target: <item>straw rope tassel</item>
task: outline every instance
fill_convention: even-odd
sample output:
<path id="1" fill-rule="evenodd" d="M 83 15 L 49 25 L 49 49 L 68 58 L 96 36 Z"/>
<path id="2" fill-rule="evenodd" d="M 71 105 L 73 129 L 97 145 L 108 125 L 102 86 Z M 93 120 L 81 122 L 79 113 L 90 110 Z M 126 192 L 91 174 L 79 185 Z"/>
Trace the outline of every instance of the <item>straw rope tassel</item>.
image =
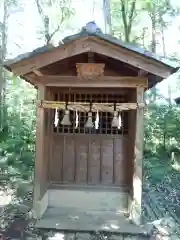
<path id="1" fill-rule="evenodd" d="M 87 121 L 85 125 L 86 128 L 93 128 L 92 114 L 92 103 L 90 103 L 90 111 L 88 113 L 88 117 Z"/>
<path id="2" fill-rule="evenodd" d="M 76 114 L 75 127 L 77 130 L 79 122 L 79 118 L 77 110 L 76 111 Z"/>
<path id="3" fill-rule="evenodd" d="M 69 116 L 69 111 L 67 107 L 68 107 L 68 102 L 66 102 L 66 104 L 65 113 L 63 118 L 61 122 L 61 125 L 70 126 L 71 126 L 71 122 Z"/>
<path id="4" fill-rule="evenodd" d="M 88 112 L 88 119 L 85 125 L 86 128 L 93 128 L 92 114 L 92 112 Z"/>
<path id="5" fill-rule="evenodd" d="M 113 127 L 118 127 L 119 123 L 118 122 L 118 112 L 116 110 L 116 104 L 114 104 L 114 114 L 111 125 Z"/>
<path id="6" fill-rule="evenodd" d="M 70 126 L 71 124 L 69 117 L 69 110 L 65 110 L 65 113 L 63 118 L 61 122 L 61 126 L 62 125 Z"/>
<path id="7" fill-rule="evenodd" d="M 55 127 L 57 127 L 59 122 L 58 109 L 56 107 L 55 112 L 54 123 Z"/>
<path id="8" fill-rule="evenodd" d="M 122 125 L 122 120 L 121 113 L 119 113 L 118 120 L 118 129 L 121 129 Z"/>
<path id="9" fill-rule="evenodd" d="M 97 109 L 95 124 L 95 129 L 98 129 L 99 127 L 99 113 Z"/>

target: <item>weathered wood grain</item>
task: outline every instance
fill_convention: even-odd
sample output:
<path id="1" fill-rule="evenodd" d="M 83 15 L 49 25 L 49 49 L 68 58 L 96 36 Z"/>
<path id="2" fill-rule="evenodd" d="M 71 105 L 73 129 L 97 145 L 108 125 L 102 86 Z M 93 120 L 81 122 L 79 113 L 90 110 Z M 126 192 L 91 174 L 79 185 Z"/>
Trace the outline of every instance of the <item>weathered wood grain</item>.
<path id="1" fill-rule="evenodd" d="M 142 108 L 136 110 L 136 129 L 135 134 L 134 155 L 134 162 L 133 183 L 133 192 L 131 208 L 130 214 L 132 219 L 135 223 L 140 224 L 141 222 L 142 201 L 142 184 L 143 176 L 142 172 L 143 168 L 142 162 L 143 158 L 143 145 L 144 137 L 143 139 L 144 129 L 144 113 Z M 141 104 L 144 100 L 144 89 L 142 88 L 137 88 L 136 92 L 137 102 Z"/>

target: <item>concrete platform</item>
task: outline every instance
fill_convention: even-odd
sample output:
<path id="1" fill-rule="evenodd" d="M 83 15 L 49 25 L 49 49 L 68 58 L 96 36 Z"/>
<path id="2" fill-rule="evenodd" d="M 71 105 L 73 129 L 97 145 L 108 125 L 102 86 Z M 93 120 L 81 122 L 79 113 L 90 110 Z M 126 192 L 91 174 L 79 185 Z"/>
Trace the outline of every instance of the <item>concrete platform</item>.
<path id="1" fill-rule="evenodd" d="M 60 208 L 56 208 L 48 207 L 42 218 L 36 223 L 36 228 L 43 229 L 58 231 L 67 231 L 74 232 L 72 231 L 83 232 L 110 232 L 118 234 L 145 235 L 147 234 L 146 228 L 137 226 L 129 221 L 126 217 L 119 213 L 114 211 L 84 211 L 81 209 L 65 207 Z"/>
<path id="2" fill-rule="evenodd" d="M 128 197 L 129 195 L 127 190 L 122 188 L 110 188 L 105 187 L 101 188 L 89 187 L 83 187 L 77 186 L 73 188 L 72 189 L 69 185 L 65 188 L 64 186 L 59 186 L 56 188 L 52 188 L 52 187 L 48 189 L 48 206 L 51 207 L 60 207 L 75 208 L 89 210 L 96 210 L 101 211 L 103 210 L 120 212 L 127 213 L 128 209 Z"/>

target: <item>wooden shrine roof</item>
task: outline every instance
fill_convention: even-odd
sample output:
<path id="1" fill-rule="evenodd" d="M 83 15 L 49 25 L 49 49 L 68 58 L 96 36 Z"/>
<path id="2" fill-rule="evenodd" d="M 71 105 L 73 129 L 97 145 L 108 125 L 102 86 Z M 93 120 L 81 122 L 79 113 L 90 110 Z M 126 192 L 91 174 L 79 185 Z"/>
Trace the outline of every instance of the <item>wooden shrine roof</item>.
<path id="1" fill-rule="evenodd" d="M 107 59 L 111 59 L 123 64 L 130 66 L 137 70 L 137 75 L 142 69 L 142 74 L 146 74 L 148 76 L 149 88 L 153 87 L 157 83 L 161 81 L 177 71 L 179 68 L 171 65 L 158 56 L 144 49 L 134 45 L 128 44 L 114 37 L 107 34 L 102 33 L 101 29 L 93 22 L 89 22 L 79 33 L 64 38 L 57 48 L 52 45 L 45 46 L 35 49 L 34 51 L 22 54 L 11 60 L 5 62 L 4 67 L 15 74 L 20 76 L 29 82 L 28 74 L 32 73 L 43 68 L 51 66 L 56 63 L 63 60 L 68 59 L 81 54 L 89 52 L 93 52 L 107 57 Z M 35 83 L 29 81 L 33 84 Z"/>

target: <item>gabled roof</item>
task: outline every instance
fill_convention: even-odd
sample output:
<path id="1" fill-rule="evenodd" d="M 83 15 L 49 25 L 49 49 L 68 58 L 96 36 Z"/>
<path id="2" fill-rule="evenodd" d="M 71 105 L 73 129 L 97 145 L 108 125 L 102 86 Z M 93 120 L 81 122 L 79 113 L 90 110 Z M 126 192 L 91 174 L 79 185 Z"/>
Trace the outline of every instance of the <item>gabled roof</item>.
<path id="1" fill-rule="evenodd" d="M 4 65 L 7 69 L 19 75 L 23 75 L 39 68 L 46 66 L 70 56 L 71 55 L 65 54 L 64 57 L 60 56 L 62 52 L 62 49 L 64 49 L 71 44 L 81 39 L 102 40 L 99 44 L 110 44 L 109 47 L 115 47 L 122 51 L 127 51 L 129 53 L 133 53 L 133 63 L 135 67 L 142 69 L 151 74 L 151 78 L 156 78 L 153 85 L 149 87 L 151 87 L 162 80 L 162 79 L 167 77 L 171 74 L 177 72 L 178 68 L 167 63 L 163 59 L 156 55 L 144 49 L 134 45 L 128 44 L 114 37 L 107 34 L 102 33 L 101 29 L 93 22 L 89 22 L 78 34 L 72 35 L 64 38 L 58 47 L 50 45 L 35 49 L 34 51 L 19 55 L 19 56 L 11 60 L 7 61 Z M 112 55 L 108 55 L 106 51 L 102 52 L 93 42 L 83 49 L 71 54 L 73 55 L 71 56 L 85 52 L 92 51 L 102 54 L 115 58 L 120 61 L 128 63 L 131 65 L 132 63 L 128 61 L 127 56 L 126 59 L 121 59 L 120 57 L 116 58 L 116 49 L 113 49 Z M 38 61 L 39 56 L 43 56 L 49 58 L 46 62 Z M 54 56 L 54 55 L 57 50 L 56 57 L 52 60 L 48 57 L 48 53 Z M 31 62 L 30 68 L 25 70 L 25 65 L 29 63 L 26 62 Z M 156 69 L 162 69 L 158 72 L 152 70 L 152 66 L 156 66 Z M 145 62 L 145 69 L 138 64 Z M 17 64 L 20 68 L 19 71 L 16 71 Z M 127 53 L 123 52 L 122 57 Z M 71 47 L 72 53 L 74 49 Z M 59 52 L 61 48 L 61 52 L 57 53 Z"/>

